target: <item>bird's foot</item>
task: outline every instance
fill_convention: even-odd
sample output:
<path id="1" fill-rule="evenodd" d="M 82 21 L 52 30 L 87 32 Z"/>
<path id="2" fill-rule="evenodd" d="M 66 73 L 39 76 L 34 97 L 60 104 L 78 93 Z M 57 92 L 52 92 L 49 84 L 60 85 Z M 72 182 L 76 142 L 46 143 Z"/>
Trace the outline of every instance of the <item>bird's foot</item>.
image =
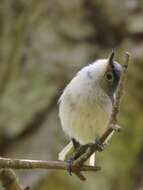
<path id="1" fill-rule="evenodd" d="M 71 139 L 75 150 L 77 150 L 80 146 L 79 142 L 77 141 L 73 138 Z"/>
<path id="2" fill-rule="evenodd" d="M 106 144 L 101 144 L 100 142 L 100 138 L 98 137 L 96 137 L 95 141 L 95 145 L 96 145 L 99 152 L 102 152 L 105 148 Z"/>
<path id="3" fill-rule="evenodd" d="M 80 145 L 76 150 L 76 151 L 72 157 L 67 160 L 67 170 L 70 175 L 72 175 L 72 170 L 73 162 L 77 160 L 82 154 L 84 154 L 87 149 L 89 145 Z"/>
<path id="4" fill-rule="evenodd" d="M 72 167 L 74 160 L 73 156 L 72 159 L 71 157 L 68 161 L 67 159 L 67 170 L 70 176 L 72 175 Z"/>

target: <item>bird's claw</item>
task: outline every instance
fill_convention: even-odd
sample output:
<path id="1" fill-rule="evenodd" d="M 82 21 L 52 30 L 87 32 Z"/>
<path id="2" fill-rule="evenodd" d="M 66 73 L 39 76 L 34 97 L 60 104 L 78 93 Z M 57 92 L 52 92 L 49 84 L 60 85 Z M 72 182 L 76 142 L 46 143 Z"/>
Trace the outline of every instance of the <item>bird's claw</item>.
<path id="1" fill-rule="evenodd" d="M 100 141 L 98 137 L 95 139 L 95 143 L 97 147 L 99 152 L 101 152 L 105 149 L 105 145 L 100 143 Z"/>
<path id="2" fill-rule="evenodd" d="M 69 158 L 71 159 L 67 160 L 67 170 L 70 176 L 72 175 L 72 167 L 74 159 L 73 158 Z"/>

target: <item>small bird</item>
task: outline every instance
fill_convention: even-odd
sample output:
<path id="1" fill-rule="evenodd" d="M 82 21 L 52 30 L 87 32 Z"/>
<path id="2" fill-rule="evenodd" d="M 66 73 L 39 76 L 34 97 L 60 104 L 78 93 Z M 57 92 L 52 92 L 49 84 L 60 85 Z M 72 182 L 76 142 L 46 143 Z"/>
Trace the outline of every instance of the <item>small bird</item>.
<path id="1" fill-rule="evenodd" d="M 63 92 L 59 100 L 59 115 L 61 123 L 62 128 L 64 131 L 71 139 L 70 143 L 59 153 L 59 160 L 68 160 L 73 153 L 80 147 L 84 147 L 90 143 L 95 143 L 96 138 L 103 134 L 103 133 L 107 127 L 108 122 L 112 111 L 112 108 L 116 94 L 116 90 L 118 86 L 122 69 L 122 66 L 114 60 L 114 50 L 111 54 L 108 59 L 100 59 L 96 61 L 92 64 L 90 64 L 81 69 L 66 87 Z M 95 153 L 89 158 L 89 165 L 95 165 Z M 78 157 L 81 154 L 77 153 Z"/>

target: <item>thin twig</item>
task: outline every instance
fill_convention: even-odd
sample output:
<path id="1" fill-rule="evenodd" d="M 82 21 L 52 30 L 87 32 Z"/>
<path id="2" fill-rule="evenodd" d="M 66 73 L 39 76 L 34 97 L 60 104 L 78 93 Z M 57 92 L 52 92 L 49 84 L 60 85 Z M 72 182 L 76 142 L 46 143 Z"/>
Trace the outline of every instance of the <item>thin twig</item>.
<path id="1" fill-rule="evenodd" d="M 117 118 L 119 111 L 120 104 L 122 95 L 123 93 L 123 89 L 126 76 L 128 67 L 129 61 L 130 56 L 129 53 L 126 53 L 125 56 L 125 62 L 123 66 L 123 69 L 120 80 L 116 95 L 116 96 L 113 107 L 111 117 L 110 119 L 106 130 L 100 138 L 99 140 L 99 144 L 102 145 L 103 145 L 106 139 L 114 132 L 115 132 L 116 127 L 115 127 L 117 124 Z M 80 167 L 94 152 L 98 151 L 99 146 L 98 148 L 97 144 L 91 144 L 91 146 L 89 146 L 85 153 L 78 158 L 74 163 L 75 166 L 79 165 L 79 172 L 74 173 L 79 177 L 77 174 L 79 174 L 78 173 L 84 177 L 81 173 Z"/>
<path id="2" fill-rule="evenodd" d="M 38 160 L 34 160 L 18 159 L 4 158 L 0 158 L 0 168 L 4 168 L 19 169 L 50 169 L 63 170 L 67 170 L 67 162 L 59 161 L 54 161 Z M 100 170 L 100 167 L 84 166 L 84 164 L 81 168 L 82 171 L 96 171 Z M 73 171 L 76 171 L 77 167 L 75 165 L 73 168 Z"/>

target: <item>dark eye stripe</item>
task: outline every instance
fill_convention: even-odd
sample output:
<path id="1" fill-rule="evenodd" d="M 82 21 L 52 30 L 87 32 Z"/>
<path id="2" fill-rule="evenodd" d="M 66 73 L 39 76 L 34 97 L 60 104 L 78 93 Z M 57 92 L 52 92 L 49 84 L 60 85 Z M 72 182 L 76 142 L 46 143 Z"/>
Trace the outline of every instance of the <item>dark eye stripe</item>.
<path id="1" fill-rule="evenodd" d="M 114 93 L 118 85 L 120 79 L 121 71 L 122 68 L 121 65 L 117 64 L 119 63 L 114 62 L 113 65 L 113 74 L 114 78 L 113 85 L 113 91 Z"/>

